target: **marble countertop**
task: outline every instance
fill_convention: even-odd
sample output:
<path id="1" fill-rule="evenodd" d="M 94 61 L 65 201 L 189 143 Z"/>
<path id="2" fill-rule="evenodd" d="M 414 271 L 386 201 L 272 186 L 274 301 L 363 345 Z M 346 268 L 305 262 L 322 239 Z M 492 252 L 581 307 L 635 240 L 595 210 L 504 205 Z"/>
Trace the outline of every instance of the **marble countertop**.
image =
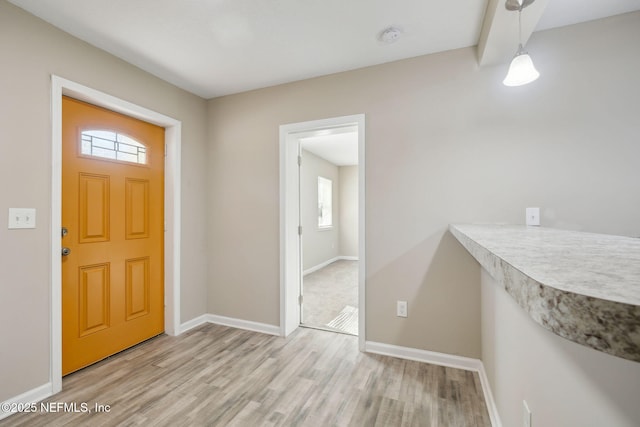
<path id="1" fill-rule="evenodd" d="M 450 225 L 450 231 L 482 266 L 492 275 L 530 316 L 535 321 L 545 328 L 558 335 L 583 345 L 623 358 L 640 362 L 640 239 L 635 238 L 534 227 L 502 225 L 465 225 Z"/>

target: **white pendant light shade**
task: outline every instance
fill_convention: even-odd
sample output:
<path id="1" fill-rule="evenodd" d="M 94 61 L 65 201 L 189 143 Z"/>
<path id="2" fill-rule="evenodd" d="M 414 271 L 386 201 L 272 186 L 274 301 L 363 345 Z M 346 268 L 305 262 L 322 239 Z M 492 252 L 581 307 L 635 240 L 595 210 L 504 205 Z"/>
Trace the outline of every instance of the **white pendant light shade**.
<path id="1" fill-rule="evenodd" d="M 529 55 L 523 49 L 521 44 L 519 49 L 512 61 L 509 68 L 507 75 L 503 81 L 504 86 L 518 86 L 527 84 L 536 80 L 540 74 L 536 69 Z"/>

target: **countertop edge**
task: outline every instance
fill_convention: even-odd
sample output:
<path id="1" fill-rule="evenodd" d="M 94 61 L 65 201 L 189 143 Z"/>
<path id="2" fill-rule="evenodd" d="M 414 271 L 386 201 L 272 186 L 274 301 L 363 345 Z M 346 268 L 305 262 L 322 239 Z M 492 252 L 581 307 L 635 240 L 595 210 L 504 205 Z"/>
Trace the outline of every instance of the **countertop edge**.
<path id="1" fill-rule="evenodd" d="M 506 291 L 529 316 L 542 327 L 559 336 L 574 342 L 602 352 L 640 363 L 640 306 L 602 299 L 556 288 L 535 280 L 500 257 L 457 228 L 455 224 L 450 224 L 449 230 L 463 246 L 479 263 Z"/>

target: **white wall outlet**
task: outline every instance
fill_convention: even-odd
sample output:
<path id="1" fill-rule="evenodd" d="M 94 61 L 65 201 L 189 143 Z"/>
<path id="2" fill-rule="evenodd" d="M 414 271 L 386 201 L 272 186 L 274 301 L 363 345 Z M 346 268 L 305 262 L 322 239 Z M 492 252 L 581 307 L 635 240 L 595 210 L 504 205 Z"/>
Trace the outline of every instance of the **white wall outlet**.
<path id="1" fill-rule="evenodd" d="M 398 300 L 397 303 L 397 316 L 400 317 L 408 317 L 408 305 L 407 301 L 402 301 Z"/>
<path id="2" fill-rule="evenodd" d="M 540 226 L 540 208 L 538 207 L 529 207 L 531 208 L 526 208 L 526 225 L 531 226 Z"/>
<path id="3" fill-rule="evenodd" d="M 523 400 L 523 427 L 531 427 L 531 412 L 525 400 Z"/>
<path id="4" fill-rule="evenodd" d="M 36 228 L 36 209 L 32 208 L 9 208 L 8 225 L 8 229 L 15 229 Z"/>

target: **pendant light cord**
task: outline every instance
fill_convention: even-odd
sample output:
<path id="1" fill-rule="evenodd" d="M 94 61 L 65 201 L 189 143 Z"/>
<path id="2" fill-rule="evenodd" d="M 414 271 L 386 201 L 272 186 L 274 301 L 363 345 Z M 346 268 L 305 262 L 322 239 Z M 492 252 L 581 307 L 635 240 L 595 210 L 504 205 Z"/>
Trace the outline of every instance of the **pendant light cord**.
<path id="1" fill-rule="evenodd" d="M 521 49 L 522 47 L 522 28 L 521 19 L 522 5 L 521 5 L 518 11 L 519 27 L 519 43 Z"/>

